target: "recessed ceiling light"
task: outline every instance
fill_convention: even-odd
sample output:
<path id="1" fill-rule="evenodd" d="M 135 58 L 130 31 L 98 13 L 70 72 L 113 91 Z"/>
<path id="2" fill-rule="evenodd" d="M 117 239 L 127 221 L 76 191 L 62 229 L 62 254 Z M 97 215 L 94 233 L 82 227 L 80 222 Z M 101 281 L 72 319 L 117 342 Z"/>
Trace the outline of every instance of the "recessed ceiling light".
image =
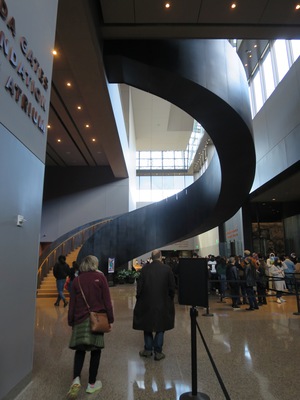
<path id="1" fill-rule="evenodd" d="M 236 3 L 232 3 L 231 6 L 232 9 L 234 9 L 238 6 L 237 5 Z"/>
<path id="2" fill-rule="evenodd" d="M 300 4 L 297 4 L 295 8 L 297 10 L 299 10 L 300 8 Z"/>
<path id="3" fill-rule="evenodd" d="M 57 142 L 61 142 L 61 139 L 57 139 Z"/>
<path id="4" fill-rule="evenodd" d="M 77 109 L 80 110 L 83 108 L 79 105 L 78 107 L 77 105 Z"/>
<path id="5" fill-rule="evenodd" d="M 50 129 L 51 127 L 50 123 L 49 125 L 48 123 L 47 128 Z"/>
<path id="6" fill-rule="evenodd" d="M 54 49 L 52 52 L 52 53 L 54 56 L 57 55 L 57 51 Z"/>
<path id="7" fill-rule="evenodd" d="M 69 87 L 71 87 L 71 83 L 69 82 L 68 82 L 65 84 Z"/>
<path id="8" fill-rule="evenodd" d="M 91 126 L 88 124 L 86 124 L 85 127 L 88 128 Z"/>
<path id="9" fill-rule="evenodd" d="M 171 4 L 168 2 L 166 3 L 165 4 L 165 8 L 168 8 L 166 9 L 170 8 Z"/>
<path id="10" fill-rule="evenodd" d="M 97 140 L 94 138 L 92 138 L 92 141 L 95 142 Z"/>
<path id="11" fill-rule="evenodd" d="M 249 65 L 246 63 L 245 66 L 246 67 Z"/>
<path id="12" fill-rule="evenodd" d="M 272 198 L 272 201 L 276 201 L 276 198 Z"/>
<path id="13" fill-rule="evenodd" d="M 257 48 L 257 44 L 256 45 L 255 43 L 254 48 Z"/>

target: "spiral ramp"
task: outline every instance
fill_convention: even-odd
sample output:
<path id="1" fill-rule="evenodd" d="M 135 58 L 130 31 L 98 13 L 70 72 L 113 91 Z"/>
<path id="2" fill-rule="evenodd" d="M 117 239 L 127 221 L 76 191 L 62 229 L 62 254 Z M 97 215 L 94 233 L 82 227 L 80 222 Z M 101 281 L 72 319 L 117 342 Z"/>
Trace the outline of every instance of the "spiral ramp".
<path id="1" fill-rule="evenodd" d="M 216 151 L 206 171 L 198 180 L 178 194 L 160 201 L 114 218 L 95 233 L 82 247 L 78 257 L 79 262 L 87 254 L 96 254 L 105 270 L 109 257 L 114 257 L 118 266 L 154 249 L 198 235 L 219 225 L 234 215 L 248 196 L 254 178 L 255 168 L 255 150 L 252 136 L 251 115 L 247 81 L 241 61 L 227 40 L 208 40 L 186 39 L 183 40 L 113 40 L 105 41 L 103 54 L 107 78 L 110 83 L 124 83 L 158 96 L 174 104 L 185 111 L 201 124 L 210 136 L 215 146 Z"/>

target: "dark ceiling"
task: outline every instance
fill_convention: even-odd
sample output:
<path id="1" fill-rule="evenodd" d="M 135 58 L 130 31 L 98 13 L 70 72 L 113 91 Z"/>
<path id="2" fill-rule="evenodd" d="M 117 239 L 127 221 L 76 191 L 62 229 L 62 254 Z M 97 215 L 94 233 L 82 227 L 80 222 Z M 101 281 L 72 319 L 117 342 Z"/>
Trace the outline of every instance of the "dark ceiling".
<path id="1" fill-rule="evenodd" d="M 250 0 L 236 1 L 236 9 L 230 8 L 233 1 L 219 0 L 170 0 L 170 8 L 166 10 L 164 1 L 158 0 L 85 0 L 59 0 L 55 48 L 58 53 L 54 58 L 50 113 L 49 120 L 46 166 L 78 167 L 109 166 L 115 178 L 123 178 L 128 176 L 125 159 L 126 149 L 120 139 L 110 100 L 102 58 L 101 43 L 112 38 L 127 38 L 146 39 L 140 44 L 145 46 L 147 38 L 212 38 L 261 40 L 261 49 L 269 39 L 282 38 L 300 38 L 300 10 L 296 10 L 296 2 L 285 0 Z M 123 98 L 123 109 L 128 110 L 128 90 L 123 88 L 121 94 Z"/>

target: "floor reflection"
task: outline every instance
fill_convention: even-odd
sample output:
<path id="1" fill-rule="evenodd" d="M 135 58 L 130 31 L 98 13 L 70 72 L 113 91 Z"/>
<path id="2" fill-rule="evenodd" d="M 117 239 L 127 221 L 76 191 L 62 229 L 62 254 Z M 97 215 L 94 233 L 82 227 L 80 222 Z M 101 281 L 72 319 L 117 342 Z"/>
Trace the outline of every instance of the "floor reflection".
<path id="1" fill-rule="evenodd" d="M 268 298 L 268 304 L 253 312 L 245 311 L 246 305 L 238 312 L 233 312 L 229 299 L 224 303 L 220 304 L 217 297 L 210 297 L 210 309 L 211 317 L 203 317 L 203 308 L 199 309 L 197 321 L 226 388 L 232 400 L 288 400 L 299 397 L 300 384 L 297 378 L 299 371 L 298 354 L 300 354 L 299 332 L 300 328 L 300 316 L 292 314 L 297 310 L 296 298 L 286 296 L 286 303 L 278 305 L 273 298 Z M 191 392 L 191 360 L 190 307 L 176 304 L 175 329 L 166 332 L 164 350 L 167 358 L 158 362 L 153 359 L 143 359 L 138 355 L 143 345 L 143 336 L 142 332 L 132 330 L 132 317 L 135 300 L 135 285 L 121 285 L 110 288 L 115 311 L 115 321 L 112 332 L 107 335 L 99 369 L 99 377 L 104 385 L 97 399 L 116 400 L 179 400 L 182 394 Z M 36 312 L 34 365 L 32 376 L 32 381 L 16 399 L 21 400 L 40 399 L 64 399 L 71 381 L 74 352 L 67 348 L 71 331 L 67 324 L 67 308 L 53 306 L 55 299 L 37 299 Z M 224 400 L 224 394 L 208 357 L 200 336 L 197 331 L 197 377 L 198 391 L 207 394 L 211 400 Z M 78 400 L 86 399 L 84 386 L 78 396 Z M 87 365 L 83 371 L 83 385 L 86 385 Z"/>

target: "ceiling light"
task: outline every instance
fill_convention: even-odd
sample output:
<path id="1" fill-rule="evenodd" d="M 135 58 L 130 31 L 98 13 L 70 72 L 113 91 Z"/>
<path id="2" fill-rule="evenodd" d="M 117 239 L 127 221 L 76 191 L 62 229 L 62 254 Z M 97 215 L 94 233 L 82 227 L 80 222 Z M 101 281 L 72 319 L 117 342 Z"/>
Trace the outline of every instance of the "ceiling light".
<path id="1" fill-rule="evenodd" d="M 169 2 L 168 1 L 165 5 L 165 9 L 166 7 L 167 9 L 171 7 L 169 6 L 171 6 Z"/>
<path id="2" fill-rule="evenodd" d="M 57 51 L 54 49 L 52 52 L 52 53 L 54 56 L 57 55 Z"/>
<path id="3" fill-rule="evenodd" d="M 80 110 L 83 108 L 79 105 L 78 107 L 77 105 L 77 109 Z"/>
<path id="4" fill-rule="evenodd" d="M 97 140 L 94 138 L 92 138 L 92 141 L 95 142 Z"/>
<path id="5" fill-rule="evenodd" d="M 299 10 L 300 8 L 300 4 L 297 4 L 295 8 L 297 10 Z"/>
<path id="6" fill-rule="evenodd" d="M 236 3 L 232 3 L 231 6 L 232 9 L 234 9 L 238 6 L 237 5 Z"/>
<path id="7" fill-rule="evenodd" d="M 60 144 L 61 140 L 62 139 L 57 139 L 57 143 L 58 141 Z"/>
<path id="8" fill-rule="evenodd" d="M 91 126 L 88 124 L 86 124 L 85 127 L 88 128 Z"/>
<path id="9" fill-rule="evenodd" d="M 50 123 L 49 125 L 48 123 L 47 128 L 50 129 L 51 127 Z"/>
<path id="10" fill-rule="evenodd" d="M 69 87 L 71 87 L 71 83 L 69 82 L 68 81 L 66 85 Z"/>

